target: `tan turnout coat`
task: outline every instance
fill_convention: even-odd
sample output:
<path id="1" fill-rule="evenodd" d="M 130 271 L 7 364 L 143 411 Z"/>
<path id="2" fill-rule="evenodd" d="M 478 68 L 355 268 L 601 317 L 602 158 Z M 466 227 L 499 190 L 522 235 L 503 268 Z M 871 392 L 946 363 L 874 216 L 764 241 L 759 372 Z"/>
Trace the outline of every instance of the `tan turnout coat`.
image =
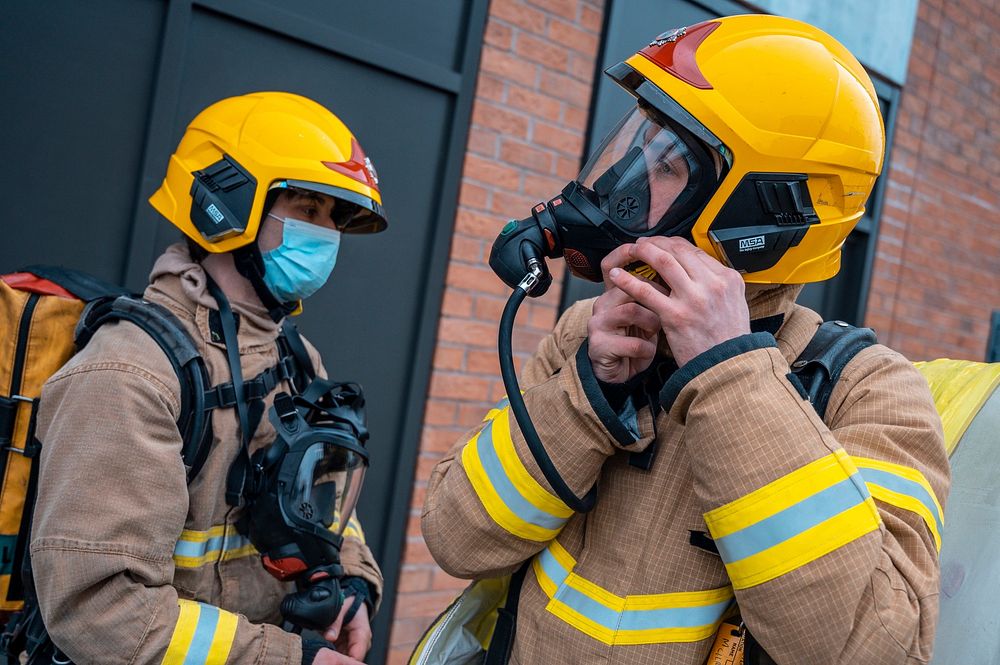
<path id="1" fill-rule="evenodd" d="M 790 366 L 822 323 L 817 314 L 793 303 L 799 287 L 754 288 L 749 307 L 755 328 L 772 328 L 721 344 L 666 377 L 653 412 L 647 405 L 612 407 L 590 368 L 585 346 L 592 301 L 579 302 L 565 314 L 520 375 L 525 402 L 545 448 L 565 480 L 579 497 L 596 482 L 600 496 L 592 513 L 575 515 L 555 496 L 528 450 L 518 426 L 503 402 L 455 446 L 433 472 L 422 518 L 423 536 L 443 569 L 460 577 L 481 578 L 511 573 L 526 559 L 532 562 L 523 584 L 512 664 L 700 664 L 705 661 L 720 621 L 736 599 L 748 629 L 778 663 L 785 665 L 926 663 L 931 655 L 939 593 L 938 540 L 950 475 L 939 419 L 925 380 L 903 356 L 879 344 L 864 350 L 847 365 L 831 397 L 824 423 L 789 378 Z M 631 453 L 644 450 L 655 440 L 658 448 L 650 471 L 630 466 Z M 722 556 L 691 544 L 692 532 L 707 532 Z"/>
<path id="2" fill-rule="evenodd" d="M 56 644 L 78 664 L 183 662 L 189 650 L 194 663 L 298 665 L 301 661 L 301 638 L 280 629 L 279 601 L 294 587 L 276 580 L 263 569 L 259 555 L 233 527 L 241 511 L 228 507 L 224 496 L 227 470 L 240 448 L 236 408 L 213 412 L 214 446 L 202 471 L 188 487 L 180 452 L 182 443 L 176 424 L 179 408 L 179 383 L 164 354 L 150 337 L 127 321 L 101 327 L 88 346 L 51 378 L 44 388 L 37 433 L 43 443 L 40 482 L 31 546 L 35 580 L 45 623 Z M 174 245 L 156 263 L 144 298 L 168 308 L 187 328 L 204 359 L 213 385 L 231 379 L 224 346 L 213 338 L 208 315 L 218 307 L 206 288 L 205 274 L 182 245 Z M 233 302 L 240 319 L 238 338 L 243 376 L 248 380 L 276 363 L 278 327 L 261 308 Z M 351 523 L 342 553 L 346 574 L 366 578 L 380 594 L 382 577 L 355 519 Z M 275 432 L 265 415 L 251 442 L 251 451 L 272 442 Z M 317 351 L 307 344 L 315 366 L 325 376 Z"/>

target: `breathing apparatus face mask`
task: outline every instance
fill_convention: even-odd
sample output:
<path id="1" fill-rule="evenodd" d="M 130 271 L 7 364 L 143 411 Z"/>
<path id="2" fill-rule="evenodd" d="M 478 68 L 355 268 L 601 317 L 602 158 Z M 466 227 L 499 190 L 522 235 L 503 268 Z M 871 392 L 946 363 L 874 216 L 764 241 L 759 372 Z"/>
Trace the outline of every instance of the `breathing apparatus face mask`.
<path id="1" fill-rule="evenodd" d="M 335 619 L 343 599 L 336 581 L 343 575 L 340 565 L 340 552 L 344 532 L 357 504 L 369 460 L 364 444 L 368 436 L 365 421 L 363 396 L 357 384 L 335 384 L 317 378 L 304 395 L 293 398 L 282 392 L 277 395 L 267 417 L 276 430 L 276 442 L 254 454 L 251 461 L 254 475 L 241 528 L 261 554 L 265 568 L 279 580 L 296 580 L 307 595 L 291 594 L 282 604 L 282 612 L 290 621 L 306 628 L 323 629 Z M 316 594 L 316 582 L 323 582 L 327 593 Z M 311 397 L 326 389 L 316 400 Z"/>
<path id="2" fill-rule="evenodd" d="M 575 180 L 569 183 L 558 196 L 535 207 L 529 219 L 508 222 L 495 242 L 490 260 L 491 266 L 505 282 L 514 287 L 525 276 L 528 259 L 563 255 L 571 272 L 590 281 L 601 281 L 600 262 L 614 248 L 645 236 L 683 236 L 689 233 L 698 215 L 714 193 L 728 168 L 728 160 L 724 153 L 699 138 L 680 123 L 640 101 L 607 136 Z"/>

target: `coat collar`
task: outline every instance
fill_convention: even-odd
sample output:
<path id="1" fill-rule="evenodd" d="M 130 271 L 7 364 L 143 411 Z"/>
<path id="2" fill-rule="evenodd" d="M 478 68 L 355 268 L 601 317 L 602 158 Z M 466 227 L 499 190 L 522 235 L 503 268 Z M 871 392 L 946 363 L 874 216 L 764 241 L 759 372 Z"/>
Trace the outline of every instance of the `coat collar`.
<path id="1" fill-rule="evenodd" d="M 195 323 L 205 342 L 222 347 L 220 341 L 212 337 L 210 321 L 211 313 L 219 308 L 208 290 L 207 276 L 202 266 L 192 258 L 184 242 L 169 246 L 155 263 L 150 275 L 150 283 L 144 294 L 147 299 L 160 303 Z M 230 304 L 239 321 L 238 337 L 240 352 L 251 352 L 262 346 L 272 345 L 280 330 L 280 324 L 273 321 L 262 304 L 232 300 Z"/>

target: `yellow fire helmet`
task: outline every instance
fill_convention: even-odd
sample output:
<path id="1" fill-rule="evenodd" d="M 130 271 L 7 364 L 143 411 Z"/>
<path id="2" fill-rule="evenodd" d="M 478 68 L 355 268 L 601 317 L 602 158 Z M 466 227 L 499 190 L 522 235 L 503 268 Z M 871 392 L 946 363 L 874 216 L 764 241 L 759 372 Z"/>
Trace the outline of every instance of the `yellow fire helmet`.
<path id="1" fill-rule="evenodd" d="M 883 163 L 884 130 L 874 87 L 863 67 L 845 47 L 824 32 L 806 23 L 771 15 L 745 15 L 720 18 L 663 33 L 629 59 L 605 72 L 637 99 L 637 104 L 610 134 L 585 167 L 577 181 L 598 199 L 609 198 L 607 215 L 628 235 L 682 235 L 727 265 L 742 272 L 747 283 L 804 283 L 828 279 L 839 272 L 843 242 L 860 218 Z"/>
<path id="2" fill-rule="evenodd" d="M 376 171 L 351 131 L 330 111 L 306 97 L 282 92 L 259 92 L 224 99 L 206 108 L 192 120 L 168 164 L 166 176 L 159 190 L 149 199 L 154 208 L 202 248 L 212 253 L 227 252 L 254 244 L 267 207 L 266 200 L 282 188 L 290 187 L 324 193 L 337 199 L 332 215 L 337 228 L 344 233 L 375 233 L 387 228 Z"/>

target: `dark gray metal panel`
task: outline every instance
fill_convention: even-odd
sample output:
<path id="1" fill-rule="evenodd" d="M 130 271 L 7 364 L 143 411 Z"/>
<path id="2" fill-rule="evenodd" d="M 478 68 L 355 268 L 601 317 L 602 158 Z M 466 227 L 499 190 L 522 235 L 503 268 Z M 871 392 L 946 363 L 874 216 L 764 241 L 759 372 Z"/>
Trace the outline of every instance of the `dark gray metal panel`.
<path id="1" fill-rule="evenodd" d="M 464 0 L 409 0 L 402 2 L 332 2 L 328 0 L 300 0 L 295 9 L 296 13 L 306 16 L 318 26 L 334 28 L 380 46 L 387 51 L 405 53 L 408 57 L 426 61 L 449 71 L 460 70 L 466 32 L 468 3 Z M 280 0 L 269 0 L 269 4 L 280 6 L 288 4 Z"/>
<path id="2" fill-rule="evenodd" d="M 6 200 L 19 202 L 14 217 L 29 220 L 0 251 L 4 264 L 61 261 L 141 288 L 154 257 L 180 234 L 156 215 L 146 200 L 161 182 L 168 158 L 191 118 L 208 104 L 227 96 L 255 90 L 277 89 L 303 93 L 330 107 L 353 129 L 379 169 L 391 229 L 375 237 L 347 237 L 330 286 L 308 302 L 299 324 L 324 354 L 333 377 L 362 381 L 369 398 L 374 463 L 359 512 L 386 579 L 386 597 L 375 623 L 375 646 L 368 663 L 383 663 L 386 652 L 435 337 L 488 1 L 437 0 L 427 5 L 396 0 L 388 3 L 251 2 L 228 0 L 175 0 L 165 3 L 107 2 L 107 11 L 65 2 L 28 4 L 4 15 L 1 71 L 17 88 L 1 119 L 20 133 L 7 132 L 2 149 L 39 176 L 21 204 L 22 171 L 5 172 Z M 78 144 L 92 159 L 60 164 L 58 147 Z M 91 201 L 102 218 L 84 217 L 66 201 Z M 56 42 L 71 45 L 70 51 L 37 46 Z M 45 155 L 32 156 L 33 141 L 47 148 Z M 20 36 L 8 28 L 22 23 L 30 27 Z M 38 87 L 38 80 L 53 81 L 61 88 Z M 70 184 L 55 190 L 51 180 L 67 180 Z"/>
<path id="3" fill-rule="evenodd" d="M 98 4 L 56 0 L 44 2 L 4 3 L 0 32 L 0 78 L 3 82 L 4 100 L 0 107 L 0 155 L 0 197 L 4 202 L 4 242 L 0 243 L 0 271 L 34 263 L 59 263 L 91 271 L 108 280 L 119 281 L 130 232 L 130 218 L 137 185 L 156 60 L 156 50 L 163 24 L 164 3 L 158 0 L 110 0 Z"/>
<path id="4" fill-rule="evenodd" d="M 985 362 L 1000 362 L 1000 310 L 994 310 L 991 317 L 990 332 L 989 338 L 987 344 Z"/>

